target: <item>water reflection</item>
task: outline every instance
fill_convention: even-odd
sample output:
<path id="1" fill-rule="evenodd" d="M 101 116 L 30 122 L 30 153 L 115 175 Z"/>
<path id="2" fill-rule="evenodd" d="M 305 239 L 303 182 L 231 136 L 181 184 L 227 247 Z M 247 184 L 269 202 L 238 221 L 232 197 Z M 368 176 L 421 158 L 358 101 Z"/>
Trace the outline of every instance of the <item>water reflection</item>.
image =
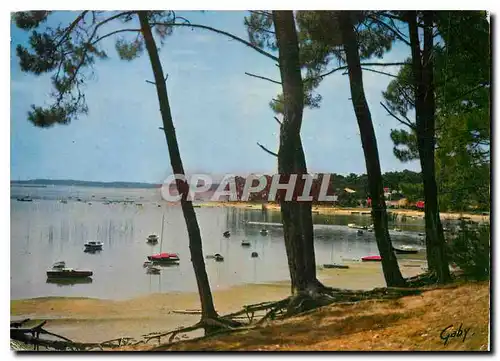
<path id="1" fill-rule="evenodd" d="M 60 287 L 67 286 L 73 286 L 79 284 L 89 284 L 93 282 L 93 279 L 90 277 L 87 277 L 83 278 L 59 278 L 61 279 L 55 278 L 47 278 L 46 281 L 47 284 L 54 284 Z"/>

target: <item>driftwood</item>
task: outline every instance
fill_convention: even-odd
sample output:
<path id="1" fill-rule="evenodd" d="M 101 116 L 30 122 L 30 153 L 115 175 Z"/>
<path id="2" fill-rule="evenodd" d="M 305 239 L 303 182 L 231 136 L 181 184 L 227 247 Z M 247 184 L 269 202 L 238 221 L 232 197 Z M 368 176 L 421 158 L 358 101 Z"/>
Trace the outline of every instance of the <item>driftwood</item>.
<path id="1" fill-rule="evenodd" d="M 135 339 L 128 337 L 118 338 L 98 343 L 83 343 L 73 341 L 63 336 L 48 331 L 42 328 L 48 321 L 41 321 L 29 327 L 25 326 L 31 319 L 24 319 L 26 320 L 17 321 L 9 323 L 11 327 L 10 334 L 11 341 L 18 341 L 13 343 L 18 346 L 20 341 L 21 342 L 26 345 L 33 345 L 34 350 L 38 350 L 40 346 L 50 349 L 60 350 L 89 351 L 95 349 L 102 350 L 106 348 L 115 348 L 132 344 Z M 59 339 L 56 340 L 41 338 L 40 335 L 48 335 Z M 16 347 L 16 350 L 26 350 L 26 348 Z M 136 344 L 141 343 L 142 341 L 133 343 Z"/>

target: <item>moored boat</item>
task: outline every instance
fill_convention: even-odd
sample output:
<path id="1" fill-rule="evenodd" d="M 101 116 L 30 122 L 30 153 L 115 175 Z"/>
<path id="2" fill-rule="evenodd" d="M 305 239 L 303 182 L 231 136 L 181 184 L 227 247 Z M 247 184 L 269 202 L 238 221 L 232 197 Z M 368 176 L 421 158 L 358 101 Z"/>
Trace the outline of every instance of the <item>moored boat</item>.
<path id="1" fill-rule="evenodd" d="M 323 267 L 325 268 L 332 269 L 330 268 L 341 269 L 348 269 L 349 267 L 348 265 L 332 264 L 324 264 Z"/>
<path id="2" fill-rule="evenodd" d="M 369 228 L 365 226 L 360 226 L 353 223 L 349 223 L 348 226 L 349 228 L 362 230 L 366 230 Z"/>
<path id="3" fill-rule="evenodd" d="M 268 231 L 265 229 L 261 229 L 260 234 L 265 236 L 266 235 L 268 234 Z"/>
<path id="4" fill-rule="evenodd" d="M 402 246 L 399 248 L 393 247 L 394 250 L 396 254 L 414 254 L 418 253 L 418 249 L 413 248 L 408 246 Z"/>
<path id="5" fill-rule="evenodd" d="M 31 202 L 33 201 L 31 197 L 27 196 L 23 197 L 17 198 L 17 201 L 24 202 Z"/>
<path id="6" fill-rule="evenodd" d="M 363 257 L 360 259 L 364 262 L 373 261 L 381 261 L 382 259 L 382 257 L 380 256 L 365 256 L 367 257 Z"/>
<path id="7" fill-rule="evenodd" d="M 221 254 L 217 253 L 214 256 L 214 258 L 216 262 L 220 262 L 224 261 L 224 257 Z"/>
<path id="8" fill-rule="evenodd" d="M 102 250 L 103 244 L 102 242 L 96 241 L 89 241 L 84 245 L 86 251 L 91 251 Z"/>
<path id="9" fill-rule="evenodd" d="M 159 238 L 158 236 L 154 234 L 151 234 L 147 237 L 146 242 L 150 244 L 155 244 L 159 242 Z"/>
<path id="10" fill-rule="evenodd" d="M 65 261 L 61 261 L 55 263 L 46 273 L 48 278 L 86 278 L 92 276 L 93 272 L 89 270 L 79 270 L 71 268 L 66 267 Z"/>
<path id="11" fill-rule="evenodd" d="M 181 260 L 180 259 L 178 255 L 174 253 L 167 253 L 163 252 L 163 253 L 156 254 L 151 256 L 147 256 L 148 260 L 157 263 L 177 263 Z"/>
<path id="12" fill-rule="evenodd" d="M 247 247 L 251 245 L 252 244 L 248 241 L 244 240 L 241 242 L 241 246 Z"/>

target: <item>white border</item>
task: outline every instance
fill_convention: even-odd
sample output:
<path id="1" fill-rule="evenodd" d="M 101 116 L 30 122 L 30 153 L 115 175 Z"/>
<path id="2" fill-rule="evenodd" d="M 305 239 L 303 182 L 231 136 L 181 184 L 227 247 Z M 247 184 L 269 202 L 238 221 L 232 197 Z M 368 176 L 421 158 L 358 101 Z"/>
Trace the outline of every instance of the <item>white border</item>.
<path id="1" fill-rule="evenodd" d="M 376 8 L 409 9 L 417 7 L 423 9 L 434 10 L 457 9 L 466 10 L 489 9 L 495 14 L 498 6 L 498 1 L 458 1 L 451 2 L 422 0 L 418 2 L 384 1 L 319 1 L 315 0 L 301 1 L 256 1 L 241 3 L 215 0 L 208 2 L 185 0 L 181 2 L 174 3 L 162 1 L 140 1 L 140 9 L 161 9 L 168 5 L 171 10 L 197 10 L 201 9 L 212 10 L 279 9 L 372 9 Z M 10 317 L 10 253 L 10 138 L 10 52 L 4 51 L 1 58 L 2 62 L 1 82 L 2 88 L 2 117 L 0 134 L 2 147 L 0 168 L 2 173 L 1 202 L 1 224 L 3 248 L 0 273 L 5 287 L 1 301 L 2 318 L 1 325 L 1 345 L 2 359 L 15 357 L 8 346 L 7 321 Z M 47 9 L 68 10 L 81 10 L 83 4 L 86 8 L 104 10 L 113 10 L 137 8 L 137 2 L 127 1 L 107 1 L 104 5 L 102 1 L 88 0 L 83 3 L 72 2 L 57 0 L 47 0 L 40 2 L 18 0 L 14 2 L 2 2 L 1 22 L 2 48 L 6 50 L 10 37 L 10 11 Z M 496 225 L 493 242 L 500 239 L 498 228 Z M 257 357 L 261 360 L 271 355 L 246 355 L 252 358 Z M 326 355 L 338 359 L 343 359 L 347 356 L 335 355 Z M 496 154 L 493 169 L 496 173 L 498 162 Z M 498 34 L 495 38 L 494 49 L 499 46 Z M 498 125 L 495 130 L 496 139 L 500 137 Z M 135 359 L 144 359 L 144 355 L 131 356 Z M 495 201 L 499 199 L 498 187 L 494 187 L 497 189 Z M 495 343 L 498 347 L 498 332 L 494 332 L 497 338 Z M 498 186 L 498 178 L 495 176 L 495 186 Z M 158 357 L 174 357 L 169 354 Z M 499 99 L 496 95 L 493 105 Z M 5 293 L 7 285 L 9 285 L 9 291 Z M 24 356 L 28 359 L 35 356 Z M 495 218 L 499 217 L 495 211 Z M 499 250 L 497 244 L 494 249 Z M 89 356 L 98 356 L 93 353 Z"/>

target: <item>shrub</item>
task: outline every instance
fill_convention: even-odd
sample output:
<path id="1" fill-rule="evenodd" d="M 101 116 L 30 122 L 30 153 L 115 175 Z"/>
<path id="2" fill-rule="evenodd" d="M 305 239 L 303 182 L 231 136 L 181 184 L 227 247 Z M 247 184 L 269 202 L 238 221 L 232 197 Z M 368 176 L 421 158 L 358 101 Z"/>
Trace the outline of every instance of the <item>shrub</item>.
<path id="1" fill-rule="evenodd" d="M 461 225 L 461 229 L 455 237 L 451 239 L 449 243 L 449 257 L 450 261 L 456 264 L 460 269 L 464 271 L 464 274 L 478 280 L 488 279 L 490 274 L 490 224 L 486 225 L 468 224 L 462 221 Z"/>

